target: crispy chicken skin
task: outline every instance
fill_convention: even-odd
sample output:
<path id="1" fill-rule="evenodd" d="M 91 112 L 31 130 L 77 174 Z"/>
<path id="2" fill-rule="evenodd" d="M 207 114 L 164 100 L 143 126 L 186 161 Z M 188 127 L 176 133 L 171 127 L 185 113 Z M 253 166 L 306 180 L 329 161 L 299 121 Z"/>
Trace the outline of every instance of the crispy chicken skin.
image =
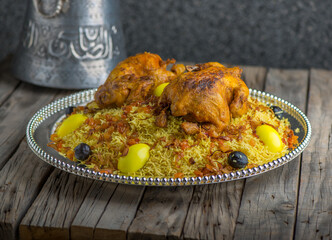
<path id="1" fill-rule="evenodd" d="M 244 82 L 240 78 L 242 70 L 237 67 L 231 68 L 227 68 L 216 62 L 211 62 L 187 67 L 188 72 L 182 74 L 165 88 L 163 93 L 159 101 L 160 109 L 165 109 L 170 108 L 172 116 L 182 116 L 189 122 L 195 122 L 202 123 L 202 128 L 206 130 L 211 137 L 218 137 L 229 123 L 231 116 L 236 117 L 240 116 L 247 112 L 247 104 L 249 92 L 248 88 Z M 191 124 L 182 124 L 182 127 L 186 133 L 191 134 L 196 132 L 197 128 Z"/>
<path id="2" fill-rule="evenodd" d="M 100 108 L 111 107 L 120 107 L 125 103 L 129 103 L 133 101 L 139 101 L 147 99 L 153 92 L 154 88 L 163 83 L 168 82 L 175 78 L 179 73 L 185 69 L 180 65 L 174 65 L 171 71 L 166 70 L 167 65 L 175 62 L 175 60 L 171 60 L 163 61 L 159 55 L 145 52 L 128 58 L 118 64 L 109 75 L 105 83 L 99 87 L 95 95 L 95 101 Z"/>

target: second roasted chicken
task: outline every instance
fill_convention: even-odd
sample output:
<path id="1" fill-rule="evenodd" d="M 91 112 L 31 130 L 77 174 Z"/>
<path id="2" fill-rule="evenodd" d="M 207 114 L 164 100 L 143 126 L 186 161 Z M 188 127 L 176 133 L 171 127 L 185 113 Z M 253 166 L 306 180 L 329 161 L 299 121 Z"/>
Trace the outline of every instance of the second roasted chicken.
<path id="1" fill-rule="evenodd" d="M 187 122 L 183 123 L 182 127 L 187 134 L 197 133 L 200 129 L 196 123 L 201 123 L 202 128 L 212 137 L 218 137 L 220 134 L 230 122 L 231 117 L 238 117 L 247 112 L 247 106 L 249 91 L 245 83 L 241 80 L 240 76 L 242 71 L 239 67 L 227 68 L 220 64 L 215 62 L 209 62 L 211 63 L 199 64 L 191 67 L 187 67 L 188 72 L 182 74 L 168 85 L 161 96 L 159 103 L 162 109 L 157 119 L 156 124 L 161 127 L 165 127 L 167 123 L 167 115 L 168 108 L 173 116 L 182 116 Z"/>

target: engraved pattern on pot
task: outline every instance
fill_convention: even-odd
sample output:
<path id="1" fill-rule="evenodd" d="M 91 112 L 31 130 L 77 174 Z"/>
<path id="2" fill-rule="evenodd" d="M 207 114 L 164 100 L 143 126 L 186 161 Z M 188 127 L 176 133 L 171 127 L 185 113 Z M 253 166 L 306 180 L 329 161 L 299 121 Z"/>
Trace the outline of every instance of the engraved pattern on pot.
<path id="1" fill-rule="evenodd" d="M 29 48 L 35 45 L 38 38 L 38 32 L 36 28 L 36 24 L 33 22 L 31 21 L 30 20 L 26 26 L 26 29 L 24 29 L 25 31 L 25 35 L 23 39 L 23 46 L 27 48 Z"/>
<path id="2" fill-rule="evenodd" d="M 79 44 L 75 46 L 72 41 L 70 44 L 70 48 L 72 53 L 75 58 L 83 60 L 88 59 L 102 59 L 108 57 L 112 60 L 112 39 L 108 31 L 101 26 L 99 27 L 79 27 Z"/>
<path id="3" fill-rule="evenodd" d="M 24 40 L 22 45 L 26 48 L 34 48 L 31 49 L 34 54 L 40 57 L 44 57 L 47 55 L 58 58 L 65 58 L 74 57 L 75 59 L 82 60 L 112 59 L 114 54 L 119 54 L 116 50 L 113 54 L 113 45 L 111 33 L 116 34 L 117 30 L 115 26 L 112 26 L 110 31 L 103 26 L 79 26 L 77 30 L 62 30 L 60 31 L 53 27 L 53 35 L 48 31 L 40 31 L 43 29 L 49 29 L 52 27 L 48 26 L 38 25 L 30 20 L 28 23 Z M 46 34 L 39 34 L 42 32 Z M 46 45 L 43 43 L 49 43 Z"/>
<path id="4" fill-rule="evenodd" d="M 72 89 L 82 89 L 86 88 L 97 87 L 104 82 L 110 72 L 116 65 L 120 61 L 126 58 L 125 45 L 123 39 L 123 35 L 120 18 L 119 0 L 53 0 L 45 1 L 35 0 L 41 4 L 36 8 L 33 2 L 34 0 L 29 0 L 26 15 L 25 22 L 18 48 L 13 60 L 12 68 L 14 76 L 21 80 L 41 86 Z M 50 17 L 55 11 L 57 1 L 65 1 L 60 13 L 55 16 Z"/>

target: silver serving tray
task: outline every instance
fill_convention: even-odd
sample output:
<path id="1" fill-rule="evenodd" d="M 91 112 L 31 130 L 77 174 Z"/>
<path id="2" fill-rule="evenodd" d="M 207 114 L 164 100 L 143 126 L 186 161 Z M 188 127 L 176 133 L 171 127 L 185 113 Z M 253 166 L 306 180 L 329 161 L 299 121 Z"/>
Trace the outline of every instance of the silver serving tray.
<path id="1" fill-rule="evenodd" d="M 300 154 L 308 146 L 311 136 L 311 126 L 309 121 L 305 114 L 292 104 L 280 98 L 265 92 L 250 89 L 250 96 L 270 105 L 275 105 L 281 107 L 284 111 L 284 116 L 289 119 L 293 130 L 299 127 L 300 131 L 298 135 L 299 146 L 287 154 L 279 158 L 260 166 L 244 170 L 235 171 L 228 174 L 199 177 L 171 178 L 154 178 L 136 177 L 108 174 L 98 172 L 79 166 L 79 163 L 74 162 L 62 156 L 55 150 L 47 145 L 50 141 L 50 136 L 53 132 L 55 123 L 65 116 L 65 108 L 72 106 L 83 105 L 93 100 L 96 89 L 79 92 L 53 102 L 44 107 L 34 114 L 27 126 L 26 132 L 28 145 L 37 156 L 46 162 L 55 167 L 70 173 L 94 179 L 110 182 L 125 184 L 156 186 L 173 186 L 198 185 L 225 182 L 251 177 L 264 173 L 281 166 L 292 160 Z"/>

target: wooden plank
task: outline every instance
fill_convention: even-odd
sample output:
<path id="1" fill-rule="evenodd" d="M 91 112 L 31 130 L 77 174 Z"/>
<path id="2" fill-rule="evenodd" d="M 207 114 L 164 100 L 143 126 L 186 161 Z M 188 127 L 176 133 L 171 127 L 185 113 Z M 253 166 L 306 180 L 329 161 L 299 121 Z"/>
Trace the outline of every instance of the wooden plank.
<path id="1" fill-rule="evenodd" d="M 99 221 L 117 186 L 117 184 L 99 181 L 95 181 L 90 189 L 81 206 L 72 224 L 71 229 L 71 239 L 73 240 L 77 239 L 80 240 L 89 239 L 93 239 L 94 231 L 96 226 Z"/>
<path id="2" fill-rule="evenodd" d="M 126 239 L 127 231 L 137 211 L 138 206 L 142 197 L 145 187 L 141 186 L 123 185 L 119 184 L 117 188 L 107 206 L 96 227 L 94 234 L 94 239 Z"/>
<path id="3" fill-rule="evenodd" d="M 240 66 L 243 70 L 242 78 L 245 82 L 249 88 L 260 90 L 263 90 L 264 84 L 266 82 L 262 81 L 266 78 L 267 69 L 263 67 L 245 66 Z"/>
<path id="4" fill-rule="evenodd" d="M 313 69 L 310 74 L 310 88 L 308 106 L 308 116 L 312 125 L 312 138 L 308 148 L 304 151 L 301 172 L 301 182 L 298 208 L 295 234 L 295 239 L 331 239 L 332 235 L 332 156 L 332 99 L 331 95 L 332 91 L 332 72 L 324 70 L 317 70 Z"/>
<path id="5" fill-rule="evenodd" d="M 183 235 L 184 239 L 232 239 L 234 232 L 240 204 L 244 180 L 237 181 L 208 186 L 196 187 L 193 199 L 190 206 L 184 228 Z M 248 87 L 255 89 L 262 90 L 264 84 L 266 73 L 266 68 L 260 67 L 243 67 L 243 77 Z"/>
<path id="6" fill-rule="evenodd" d="M 20 83 L 20 81 L 14 78 L 10 73 L 10 66 L 11 60 L 9 57 L 2 62 L 0 64 L 0 107 L 4 101 L 9 97 Z"/>
<path id="7" fill-rule="evenodd" d="M 110 194 L 114 191 L 116 185 L 109 184 L 99 181 L 94 181 L 93 184 L 84 200 L 80 209 L 76 215 L 73 222 L 74 226 L 72 227 L 70 232 L 72 237 L 76 238 L 76 237 L 80 236 L 80 239 L 90 239 L 89 236 L 90 230 L 90 225 L 93 220 L 98 220 L 101 215 L 100 211 L 104 210 L 103 209 L 100 204 L 104 202 L 105 198 Z M 63 90 L 57 94 L 53 100 L 59 99 L 67 96 L 76 92 L 78 92 L 74 90 Z M 91 198 L 93 200 L 91 203 Z"/>
<path id="8" fill-rule="evenodd" d="M 235 239 L 292 239 L 293 235 L 295 220 L 299 179 L 299 168 L 300 164 L 299 157 L 282 167 L 256 177 L 247 179 L 245 185 L 242 197 L 235 233 Z M 304 70 L 281 70 L 273 69 L 268 72 L 266 84 L 266 91 L 275 94 L 280 97 L 293 103 L 301 109 L 305 109 L 306 103 L 308 76 L 308 71 Z"/>
<path id="9" fill-rule="evenodd" d="M 205 186 L 200 186 L 195 188 L 195 192 L 188 213 L 184 230 L 184 239 L 230 239 L 233 235 L 234 230 L 242 193 L 243 184 L 243 180 L 228 183 L 216 184 Z"/>
<path id="10" fill-rule="evenodd" d="M 0 131 L 1 135 L 0 142 L 0 170 L 15 150 L 25 134 L 26 127 L 28 122 L 35 112 L 47 103 L 53 99 L 55 95 L 59 90 L 50 89 L 37 87 L 35 86 L 22 83 L 9 98 L 3 104 L 0 108 Z"/>
<path id="11" fill-rule="evenodd" d="M 309 70 L 285 70 L 271 69 L 268 73 L 266 84 L 265 91 L 276 95 L 279 97 L 292 103 L 305 112 L 306 107 L 308 84 L 309 74 Z"/>
<path id="12" fill-rule="evenodd" d="M 25 134 L 26 125 L 31 116 L 41 107 L 56 97 L 61 97 L 69 91 L 61 91 L 53 89 L 42 88 L 23 83 L 18 87 L 20 82 L 11 76 L 10 69 L 10 58 L 0 64 L 0 105 L 4 103 L 0 109 L 0 132 L 1 136 L 0 145 L 0 150 L 2 157 L 0 160 L 0 169 L 4 166 L 0 172 L 0 202 L 0 239 L 15 239 L 18 228 L 18 224 L 36 197 L 46 179 L 53 168 L 36 157 L 27 145 L 25 140 L 21 141 Z M 10 157 L 16 150 L 16 152 L 10 159 Z M 16 149 L 20 142 L 20 146 Z"/>
<path id="13" fill-rule="evenodd" d="M 20 239 L 70 239 L 70 226 L 94 180 L 67 173 L 56 168 L 46 182 L 43 188 L 23 219 L 19 227 Z"/>
<path id="14" fill-rule="evenodd" d="M 18 229 L 18 225 L 26 212 L 38 194 L 43 184 L 53 168 L 49 165 L 39 159 L 29 148 L 26 141 L 23 140 L 15 154 L 11 158 L 0 172 L 0 239 L 6 239 L 8 240 L 17 238 L 16 234 Z"/>
<path id="15" fill-rule="evenodd" d="M 128 239 L 176 239 L 180 238 L 190 202 L 193 192 L 193 187 L 187 186 L 189 187 L 153 187 L 147 188 L 136 216 L 128 231 Z"/>

